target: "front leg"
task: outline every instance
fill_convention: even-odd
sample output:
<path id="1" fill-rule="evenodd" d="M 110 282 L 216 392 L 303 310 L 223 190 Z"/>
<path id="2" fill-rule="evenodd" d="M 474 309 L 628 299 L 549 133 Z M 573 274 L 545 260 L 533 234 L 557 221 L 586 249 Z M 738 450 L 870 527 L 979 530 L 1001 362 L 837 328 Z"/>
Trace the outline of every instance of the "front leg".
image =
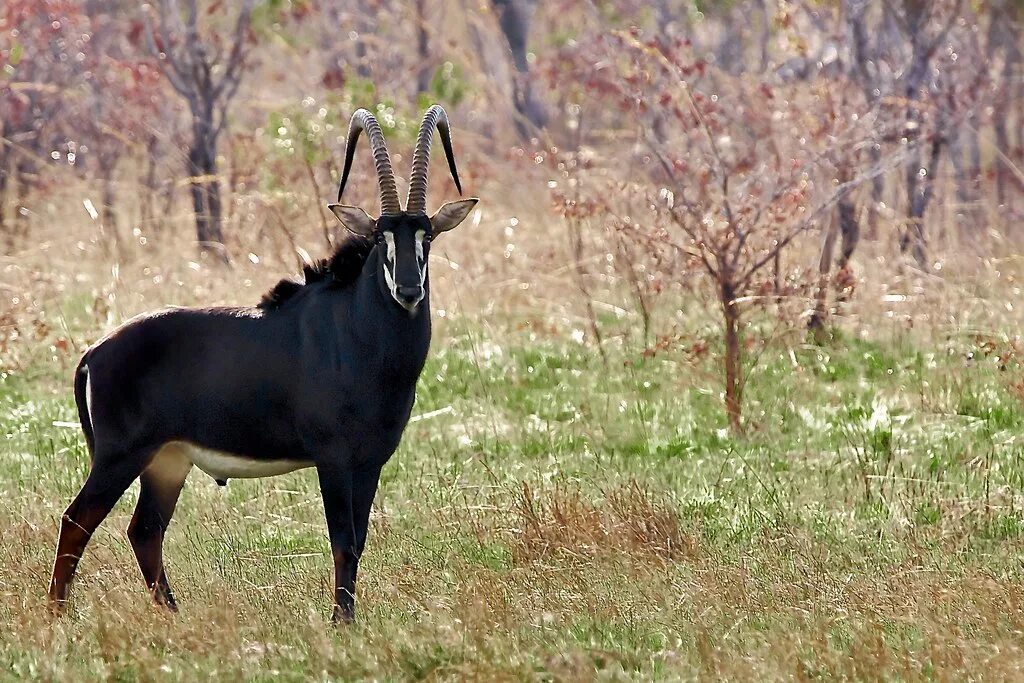
<path id="1" fill-rule="evenodd" d="M 357 564 L 363 553 L 367 537 L 370 513 L 378 486 L 381 473 L 381 466 L 369 466 L 355 472 L 353 476 L 353 500 L 354 522 L 356 537 L 356 544 Z"/>
<path id="2" fill-rule="evenodd" d="M 350 623 L 354 621 L 355 596 L 355 584 L 358 559 L 354 509 L 353 474 L 350 465 L 327 462 L 316 465 L 325 511 L 335 570 L 335 604 L 332 615 L 332 623 Z"/>

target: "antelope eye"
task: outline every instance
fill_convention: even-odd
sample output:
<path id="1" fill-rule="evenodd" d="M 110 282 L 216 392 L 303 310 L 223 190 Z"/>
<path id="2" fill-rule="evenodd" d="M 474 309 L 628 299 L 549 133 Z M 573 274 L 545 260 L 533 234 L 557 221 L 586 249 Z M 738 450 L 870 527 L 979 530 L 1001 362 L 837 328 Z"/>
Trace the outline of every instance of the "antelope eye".
<path id="1" fill-rule="evenodd" d="M 377 244 L 382 244 L 385 240 L 384 241 L 384 236 L 382 232 L 378 232 L 374 234 L 374 242 Z"/>

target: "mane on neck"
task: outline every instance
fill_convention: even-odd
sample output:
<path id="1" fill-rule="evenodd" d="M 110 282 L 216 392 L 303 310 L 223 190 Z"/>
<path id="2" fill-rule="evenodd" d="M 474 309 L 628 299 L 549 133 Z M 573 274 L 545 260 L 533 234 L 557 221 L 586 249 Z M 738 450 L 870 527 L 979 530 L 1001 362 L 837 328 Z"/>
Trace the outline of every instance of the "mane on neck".
<path id="1" fill-rule="evenodd" d="M 327 282 L 336 287 L 347 287 L 352 285 L 359 276 L 374 244 L 370 239 L 350 234 L 336 249 L 332 256 L 303 266 L 303 281 L 287 278 L 282 279 L 261 298 L 257 308 L 266 311 L 279 310 L 306 288 L 316 283 Z"/>

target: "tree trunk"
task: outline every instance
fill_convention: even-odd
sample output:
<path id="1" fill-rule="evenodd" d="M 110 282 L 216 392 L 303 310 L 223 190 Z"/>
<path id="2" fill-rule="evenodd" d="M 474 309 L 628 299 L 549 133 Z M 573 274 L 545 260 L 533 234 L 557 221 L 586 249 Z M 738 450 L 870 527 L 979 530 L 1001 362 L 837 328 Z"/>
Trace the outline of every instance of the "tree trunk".
<path id="1" fill-rule="evenodd" d="M 145 171 L 143 175 L 142 189 L 140 205 L 140 223 L 145 229 L 154 233 L 158 231 L 158 223 L 156 219 L 155 204 L 155 198 L 158 191 L 157 183 L 156 140 L 155 136 L 150 136 L 146 143 Z"/>
<path id="2" fill-rule="evenodd" d="M 759 20 L 758 33 L 759 63 L 759 73 L 765 73 L 768 69 L 770 61 L 771 22 L 772 20 L 766 0 L 761 0 L 758 4 Z"/>
<path id="3" fill-rule="evenodd" d="M 29 217 L 30 212 L 24 203 L 29 197 L 34 185 L 39 179 L 34 158 L 26 154 L 22 154 L 14 160 L 13 165 L 14 169 L 13 178 L 15 182 L 14 199 L 15 201 L 13 219 L 8 225 L 15 238 L 23 239 L 28 237 L 30 229 Z"/>
<path id="4" fill-rule="evenodd" d="M 1002 51 L 1003 65 L 999 90 L 993 102 L 992 119 L 996 148 L 1007 156 L 994 161 L 996 197 L 998 205 L 1004 205 L 1009 201 L 1008 186 L 1010 179 L 1010 170 L 1007 166 L 1006 159 L 1013 161 L 1014 152 L 1008 129 L 1008 119 L 1015 100 L 1014 84 L 1022 57 L 1019 41 L 1019 31 L 1016 27 L 1017 13 L 1013 8 L 1006 6 L 1012 3 L 1001 2 L 995 4 L 990 14 L 990 21 L 987 39 L 987 56 L 991 63 L 998 53 Z"/>
<path id="5" fill-rule="evenodd" d="M 993 119 L 993 125 L 995 137 L 995 143 L 998 150 L 1009 157 L 1013 154 L 1010 145 L 1006 119 L 1007 115 L 1005 101 L 1005 94 L 1001 94 L 997 98 Z M 995 161 L 996 173 L 996 198 L 999 206 L 1005 206 L 1007 201 L 1007 179 L 1008 175 L 1005 161 L 1001 157 Z"/>
<path id="6" fill-rule="evenodd" d="M 333 250 L 336 241 L 335 235 L 332 231 L 320 199 L 324 195 L 317 180 L 315 170 L 308 159 L 304 159 L 304 163 L 311 186 L 313 201 L 317 209 L 317 213 L 320 220 L 322 234 L 325 240 L 326 249 Z"/>
<path id="7" fill-rule="evenodd" d="M 200 140 L 189 151 L 189 171 L 191 182 L 191 190 L 196 223 L 196 235 L 201 251 L 213 253 L 222 261 L 227 262 L 221 226 L 221 204 L 217 173 L 215 153 L 208 141 Z"/>
<path id="8" fill-rule="evenodd" d="M 162 203 L 162 210 L 158 224 L 162 228 L 166 225 L 165 218 L 172 215 L 175 206 L 176 192 L 176 183 L 166 179 L 160 186 L 160 192 Z"/>
<path id="9" fill-rule="evenodd" d="M 730 427 L 735 434 L 742 434 L 742 395 L 743 389 L 742 366 L 742 352 L 739 328 L 740 323 L 734 288 L 728 281 L 723 281 L 720 286 L 720 301 L 723 313 L 725 350 L 724 359 L 725 381 L 725 405 Z"/>
<path id="10" fill-rule="evenodd" d="M 934 190 L 934 176 L 937 170 L 947 123 L 940 103 L 932 102 L 939 107 L 939 115 L 935 127 L 931 132 L 933 137 L 928 160 L 923 159 L 923 145 L 916 147 L 905 166 L 905 172 L 908 212 L 908 223 L 900 239 L 900 253 L 911 252 L 918 266 L 923 270 L 928 271 L 925 231 L 923 219 Z M 904 78 L 904 95 L 906 99 L 906 130 L 908 137 L 919 138 L 923 133 L 922 100 L 926 95 L 930 78 L 934 79 L 930 69 L 932 50 L 926 27 L 931 16 L 928 0 L 904 0 L 903 28 L 911 45 L 911 59 Z"/>
<path id="11" fill-rule="evenodd" d="M 725 5 L 718 18 L 721 31 L 714 52 L 715 64 L 725 72 L 735 75 L 739 75 L 746 72 L 746 56 L 744 49 L 750 42 L 744 39 L 745 33 L 749 27 L 748 22 L 753 18 L 742 15 L 736 7 L 730 7 L 724 3 L 720 4 Z"/>
<path id="12" fill-rule="evenodd" d="M 969 119 L 971 126 L 964 128 L 957 132 L 950 149 L 949 154 L 953 167 L 957 198 L 955 215 L 958 240 L 966 235 L 972 242 L 977 242 L 979 224 L 978 215 L 979 197 L 978 168 L 979 144 L 977 134 L 973 127 L 974 121 Z"/>
<path id="13" fill-rule="evenodd" d="M 113 160 L 106 155 L 101 154 L 98 159 L 98 174 L 101 185 L 101 197 L 99 209 L 100 229 L 106 243 L 105 247 L 112 253 L 124 257 L 124 246 L 121 241 L 114 210 L 115 196 L 114 165 Z"/>
<path id="14" fill-rule="evenodd" d="M 909 208 L 908 223 L 900 241 L 901 253 L 911 252 L 918 267 L 927 272 L 929 268 L 926 249 L 926 235 L 924 217 L 934 192 L 934 176 L 937 172 L 943 143 L 941 136 L 937 134 L 930 145 L 929 158 L 926 165 L 922 165 L 922 151 L 920 147 L 912 156 L 906 167 L 907 196 Z"/>
<path id="15" fill-rule="evenodd" d="M 115 243 L 117 240 L 117 224 L 114 207 L 115 201 L 115 195 L 113 173 L 113 169 L 105 170 L 101 171 L 101 181 L 102 185 L 101 198 L 101 208 L 100 213 L 102 222 L 111 232 L 115 237 Z"/>
<path id="16" fill-rule="evenodd" d="M 872 49 L 868 36 L 870 31 L 866 23 L 866 13 L 869 7 L 869 0 L 843 0 L 842 7 L 849 35 L 852 62 L 850 66 L 853 76 L 859 81 L 869 104 L 873 107 L 877 104 L 880 94 L 877 72 L 877 50 Z M 870 190 L 870 200 L 867 207 L 867 234 L 870 239 L 877 239 L 880 209 L 885 185 L 885 178 L 883 174 L 875 174 L 871 181 Z M 882 153 L 880 148 L 871 147 L 869 154 L 871 165 L 876 168 L 881 163 Z M 854 216 L 853 223 L 856 227 L 856 236 L 853 240 L 854 246 L 859 238 L 859 224 Z M 847 235 L 844 231 L 844 244 Z M 840 229 L 844 229 L 841 222 Z"/>
<path id="17" fill-rule="evenodd" d="M 839 224 L 838 220 L 832 220 L 826 230 L 822 245 L 819 261 L 817 289 L 815 296 L 815 308 L 808 322 L 808 329 L 814 337 L 816 343 L 823 344 L 826 340 L 825 327 L 828 316 L 828 309 L 827 302 L 832 263 L 832 257 Z"/>
<path id="18" fill-rule="evenodd" d="M 815 309 L 808 323 L 808 328 L 819 345 L 825 341 L 825 329 L 831 312 L 828 303 L 828 292 L 832 284 L 836 285 L 836 299 L 840 302 L 847 299 L 847 289 L 844 284 L 851 281 L 849 264 L 860 238 L 860 228 L 855 204 L 850 196 L 846 195 L 838 202 L 835 217 L 824 237 L 819 263 L 819 273 L 818 286 L 815 298 Z M 832 278 L 832 261 L 837 236 L 841 239 L 840 253 L 836 263 L 837 276 Z M 852 169 L 846 166 L 839 168 L 838 178 L 841 183 L 849 182 L 852 175 Z"/>
<path id="19" fill-rule="evenodd" d="M 544 128 L 549 120 L 544 105 L 533 91 L 533 80 L 527 57 L 528 36 L 535 0 L 492 0 L 493 4 L 498 12 L 499 23 L 511 51 L 516 72 L 514 78 L 512 98 L 513 105 L 518 114 L 515 123 L 521 137 L 528 138 L 532 135 L 534 129 Z"/>
<path id="20" fill-rule="evenodd" d="M 420 65 L 417 75 L 417 94 L 429 92 L 434 69 L 430 55 L 428 25 L 426 14 L 426 0 L 415 0 L 415 6 L 417 41 L 417 51 Z"/>
<path id="21" fill-rule="evenodd" d="M 871 178 L 870 195 L 867 214 L 867 234 L 869 239 L 874 240 L 878 238 L 881 210 L 885 188 L 885 175 L 880 173 Z M 873 167 L 877 167 L 881 162 L 882 155 L 881 150 L 873 147 L 868 151 Z"/>
<path id="22" fill-rule="evenodd" d="M 371 59 L 368 55 L 365 36 L 369 35 L 372 31 L 372 25 L 368 18 L 381 10 L 378 6 L 368 7 L 369 3 L 364 0 L 356 3 L 356 29 L 359 37 L 355 40 L 356 72 L 361 79 L 372 79 Z"/>
<path id="23" fill-rule="evenodd" d="M 842 270 L 849 267 L 849 263 L 856 248 L 859 244 L 860 234 L 860 227 L 854 202 L 848 196 L 838 203 L 838 212 L 841 241 L 840 255 L 837 264 L 838 269 Z"/>
<path id="24" fill-rule="evenodd" d="M 7 229 L 7 215 L 6 211 L 7 203 L 7 190 L 9 183 L 9 156 L 4 149 L 0 149 L 0 231 L 8 242 L 7 246 L 10 248 L 14 245 L 9 241 L 10 235 Z M 4 147 L 1 142 L 0 147 Z"/>

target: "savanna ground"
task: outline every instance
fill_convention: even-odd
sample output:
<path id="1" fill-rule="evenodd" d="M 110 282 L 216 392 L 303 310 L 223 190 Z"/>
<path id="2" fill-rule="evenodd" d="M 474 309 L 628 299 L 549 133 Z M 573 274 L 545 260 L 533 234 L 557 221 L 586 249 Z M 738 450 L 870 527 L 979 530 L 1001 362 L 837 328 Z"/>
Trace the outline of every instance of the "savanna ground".
<path id="1" fill-rule="evenodd" d="M 479 220 L 438 241 L 433 260 L 435 340 L 404 442 L 383 473 L 360 577 L 357 625 L 336 629 L 328 625 L 331 562 L 315 474 L 309 470 L 267 480 L 234 480 L 224 489 L 197 469 L 191 474 L 166 542 L 166 563 L 183 611 L 171 616 L 150 604 L 124 532 L 138 492 L 132 488 L 95 535 L 82 561 L 67 614 L 54 618 L 44 602 L 59 516 L 86 476 L 88 459 L 72 400 L 71 375 L 79 351 L 116 323 L 143 309 L 198 302 L 251 303 L 292 265 L 270 258 L 238 259 L 231 269 L 190 259 L 187 242 L 137 240 L 118 256 L 106 252 L 74 215 L 37 247 L 4 258 L 4 286 L 19 295 L 9 311 L 0 388 L 0 624 L 0 676 L 13 680 L 382 679 L 1008 679 L 1024 666 L 1021 562 L 1024 395 L 1021 350 L 1014 341 L 1018 261 L 947 263 L 941 277 L 901 275 L 865 251 L 858 290 L 827 346 L 810 344 L 800 326 L 762 314 L 747 385 L 747 434 L 733 436 L 723 415 L 712 303 L 694 297 L 662 303 L 656 314 L 686 335 L 677 345 L 651 355 L 613 282 L 593 296 L 606 336 L 604 361 L 586 336 L 579 306 L 543 208 L 514 220 L 484 188 Z M 533 256 L 550 268 L 513 263 Z"/>

